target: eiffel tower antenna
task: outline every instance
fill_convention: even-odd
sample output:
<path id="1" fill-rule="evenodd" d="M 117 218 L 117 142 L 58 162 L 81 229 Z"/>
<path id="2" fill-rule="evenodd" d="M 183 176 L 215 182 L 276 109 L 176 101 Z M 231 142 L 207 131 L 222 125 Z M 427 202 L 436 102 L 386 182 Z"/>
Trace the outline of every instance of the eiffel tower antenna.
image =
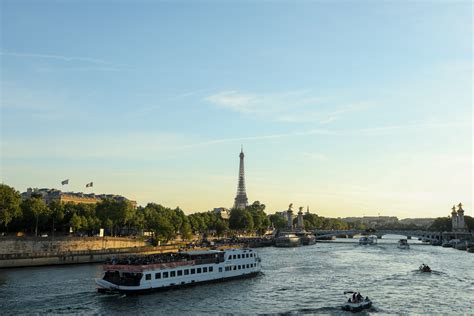
<path id="1" fill-rule="evenodd" d="M 245 184 L 244 164 L 244 160 L 243 145 L 241 145 L 241 152 L 239 156 L 240 160 L 238 185 L 237 192 L 234 203 L 234 208 L 237 209 L 243 209 L 248 205 L 248 201 L 246 193 Z"/>

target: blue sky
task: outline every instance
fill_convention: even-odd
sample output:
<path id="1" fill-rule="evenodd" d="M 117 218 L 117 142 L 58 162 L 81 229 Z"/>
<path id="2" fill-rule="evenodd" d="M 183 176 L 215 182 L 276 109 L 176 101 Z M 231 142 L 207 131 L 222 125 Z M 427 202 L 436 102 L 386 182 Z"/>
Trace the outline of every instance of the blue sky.
<path id="1" fill-rule="evenodd" d="M 86 191 L 84 184 L 94 180 L 94 192 L 122 194 L 143 204 L 154 201 L 172 207 L 180 205 L 187 213 L 232 205 L 237 186 L 238 154 L 242 143 L 246 154 L 246 177 L 249 200 L 261 200 L 270 213 L 285 209 L 289 203 L 305 206 L 324 216 L 395 215 L 401 217 L 447 216 L 452 205 L 463 201 L 468 214 L 472 213 L 472 3 L 468 1 L 384 1 L 227 1 L 2 1 L 1 84 L 1 180 L 21 191 L 29 187 L 60 187 L 60 180 L 71 179 L 67 190 Z"/>

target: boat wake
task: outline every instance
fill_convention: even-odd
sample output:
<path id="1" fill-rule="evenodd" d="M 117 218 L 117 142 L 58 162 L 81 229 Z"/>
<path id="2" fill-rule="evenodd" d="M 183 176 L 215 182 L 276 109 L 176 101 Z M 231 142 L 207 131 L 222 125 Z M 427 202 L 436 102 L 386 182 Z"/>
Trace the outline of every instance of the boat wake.
<path id="1" fill-rule="evenodd" d="M 266 315 L 280 315 L 284 316 L 289 315 L 310 315 L 323 314 L 340 315 L 344 315 L 348 313 L 342 310 L 341 306 L 327 306 L 329 307 L 311 308 L 305 308 L 294 310 L 283 312 L 267 314 L 258 314 L 263 316 Z M 364 312 L 377 312 L 377 311 L 373 306 L 369 308 L 364 310 Z"/>
<path id="2" fill-rule="evenodd" d="M 432 270 L 430 271 L 432 272 L 425 272 L 421 271 L 418 269 L 416 270 L 412 270 L 413 273 L 418 274 L 426 274 L 437 275 L 446 276 L 449 274 L 440 271 Z"/>

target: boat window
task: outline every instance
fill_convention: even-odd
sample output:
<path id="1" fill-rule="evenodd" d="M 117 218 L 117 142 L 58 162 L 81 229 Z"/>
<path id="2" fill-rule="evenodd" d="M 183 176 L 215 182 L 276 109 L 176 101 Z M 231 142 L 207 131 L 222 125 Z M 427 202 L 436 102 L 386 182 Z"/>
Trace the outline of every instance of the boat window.
<path id="1" fill-rule="evenodd" d="M 168 272 L 163 272 L 163 278 L 168 278 Z"/>
<path id="2" fill-rule="evenodd" d="M 236 255 L 234 253 L 233 258 L 234 259 L 236 259 Z"/>
<path id="3" fill-rule="evenodd" d="M 178 270 L 177 273 L 178 276 L 182 276 L 183 272 L 182 270 Z"/>
<path id="4" fill-rule="evenodd" d="M 242 258 L 241 257 L 240 253 L 239 255 L 238 253 L 238 259 Z"/>
<path id="5" fill-rule="evenodd" d="M 211 267 L 213 266 L 209 267 L 209 272 L 213 272 L 213 267 Z"/>
<path id="6" fill-rule="evenodd" d="M 203 273 L 206 273 L 207 271 L 207 267 L 203 267 Z"/>
<path id="7" fill-rule="evenodd" d="M 171 271 L 170 273 L 170 277 L 175 277 L 176 275 L 176 271 Z"/>
<path id="8" fill-rule="evenodd" d="M 252 254 L 251 252 L 250 257 L 253 257 L 253 253 Z"/>
<path id="9" fill-rule="evenodd" d="M 229 255 L 228 258 L 228 260 L 232 260 L 232 255 Z"/>
<path id="10" fill-rule="evenodd" d="M 201 268 L 197 268 L 197 273 L 201 273 Z"/>
<path id="11" fill-rule="evenodd" d="M 219 272 L 222 272 L 222 267 L 219 267 Z"/>
<path id="12" fill-rule="evenodd" d="M 246 267 L 247 269 L 250 268 L 249 264 L 247 264 Z"/>
<path id="13" fill-rule="evenodd" d="M 155 279 L 160 279 L 161 277 L 161 273 L 155 273 Z"/>
<path id="14" fill-rule="evenodd" d="M 189 269 L 185 269 L 184 271 L 184 275 L 189 275 Z"/>
<path id="15" fill-rule="evenodd" d="M 246 257 L 247 258 L 249 258 L 249 254 L 247 252 Z"/>
<path id="16" fill-rule="evenodd" d="M 146 274 L 146 280 L 151 280 L 151 274 Z"/>
<path id="17" fill-rule="evenodd" d="M 240 270 L 241 269 L 241 265 L 238 265 L 238 269 Z"/>
<path id="18" fill-rule="evenodd" d="M 236 270 L 237 268 L 238 267 L 234 265 L 233 268 L 233 270 Z"/>
<path id="19" fill-rule="evenodd" d="M 195 268 L 191 269 L 191 274 L 195 274 L 195 269 L 193 269 Z"/>

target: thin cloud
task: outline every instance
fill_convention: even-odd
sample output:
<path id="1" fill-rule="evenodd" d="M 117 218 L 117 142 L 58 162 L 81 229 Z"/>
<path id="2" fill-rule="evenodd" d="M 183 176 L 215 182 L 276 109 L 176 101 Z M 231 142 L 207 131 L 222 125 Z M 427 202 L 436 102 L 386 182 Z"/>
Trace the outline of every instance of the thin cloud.
<path id="1" fill-rule="evenodd" d="M 45 73 L 62 72 L 86 72 L 90 71 L 113 72 L 132 71 L 132 68 L 121 65 L 117 65 L 111 62 L 102 59 L 85 57 L 48 54 L 22 53 L 18 52 L 10 52 L 0 51 L 0 56 L 6 56 L 30 59 L 44 59 L 59 62 L 63 62 L 68 66 L 62 67 L 60 63 L 55 63 L 58 65 L 36 68 L 36 71 Z"/>
<path id="2" fill-rule="evenodd" d="M 96 64 L 101 65 L 112 65 L 112 63 L 106 61 L 101 59 L 85 57 L 65 56 L 61 55 L 43 54 L 25 53 L 11 52 L 7 52 L 1 51 L 0 55 L 7 56 L 18 57 L 31 58 L 35 58 L 50 59 L 68 62 L 83 62 Z"/>
<path id="3" fill-rule="evenodd" d="M 339 119 L 350 112 L 361 111 L 373 106 L 367 102 L 359 102 L 347 105 L 336 104 L 341 103 L 333 98 L 314 96 L 309 90 L 289 91 L 281 93 L 269 94 L 263 94 L 245 93 L 234 90 L 226 90 L 210 95 L 204 98 L 205 101 L 219 108 L 230 110 L 245 115 L 250 115 L 271 120 L 290 123 L 311 122 L 317 122 L 323 124 L 328 124 Z"/>

